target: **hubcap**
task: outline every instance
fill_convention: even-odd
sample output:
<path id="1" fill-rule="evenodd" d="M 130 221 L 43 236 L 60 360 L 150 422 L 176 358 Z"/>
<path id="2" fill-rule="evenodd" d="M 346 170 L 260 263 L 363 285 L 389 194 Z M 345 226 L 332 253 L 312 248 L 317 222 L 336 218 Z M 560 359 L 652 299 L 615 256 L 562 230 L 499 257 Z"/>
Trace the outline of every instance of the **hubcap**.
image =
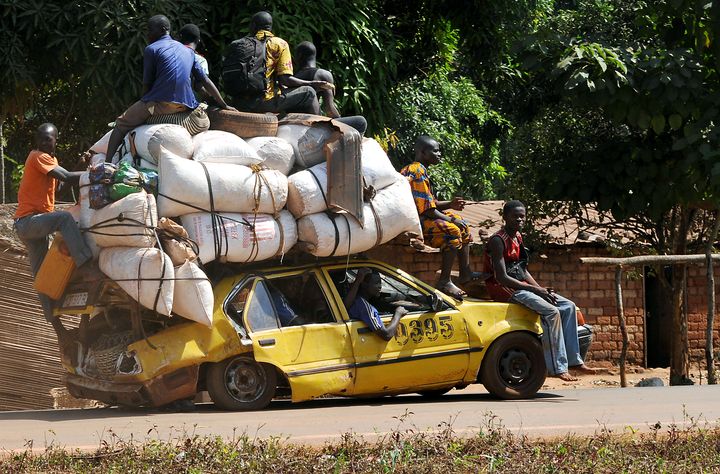
<path id="1" fill-rule="evenodd" d="M 244 360 L 239 358 L 229 363 L 225 371 L 225 381 L 228 391 L 232 397 L 241 402 L 252 402 L 260 398 L 264 391 L 265 381 L 264 371 L 260 365 L 252 361 Z"/>
<path id="2" fill-rule="evenodd" d="M 500 361 L 500 372 L 503 379 L 507 384 L 512 386 L 520 384 L 528 379 L 532 368 L 532 364 L 525 351 L 514 348 L 506 351 L 503 355 Z"/>

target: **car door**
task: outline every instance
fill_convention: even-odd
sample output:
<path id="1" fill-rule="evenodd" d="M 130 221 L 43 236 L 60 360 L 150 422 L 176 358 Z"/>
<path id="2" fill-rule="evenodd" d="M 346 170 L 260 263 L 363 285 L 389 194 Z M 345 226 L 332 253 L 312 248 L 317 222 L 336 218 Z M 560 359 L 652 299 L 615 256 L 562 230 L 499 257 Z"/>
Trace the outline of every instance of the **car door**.
<path id="1" fill-rule="evenodd" d="M 401 319 L 395 336 L 388 342 L 372 332 L 362 321 L 350 320 L 344 306 L 342 312 L 349 330 L 356 366 L 355 394 L 373 394 L 428 389 L 461 381 L 467 372 L 469 363 L 469 348 L 468 333 L 464 319 L 458 310 L 443 301 L 441 311 L 433 312 L 429 301 L 430 291 L 403 275 L 378 268 L 382 282 L 380 300 L 374 302 L 385 324 L 389 323 L 396 304 L 402 305 L 410 312 Z M 357 266 L 330 271 L 331 278 L 335 283 L 344 276 L 347 287 L 357 270 Z M 341 301 L 344 288 L 337 288 Z"/>
<path id="2" fill-rule="evenodd" d="M 292 390 L 292 401 L 302 401 L 327 394 L 342 395 L 348 394 L 353 384 L 355 371 L 351 340 L 346 324 L 337 317 L 338 309 L 336 305 L 328 301 L 327 292 L 315 271 L 305 271 L 260 278 L 256 278 L 247 300 L 243 316 L 244 325 L 248 330 L 252 341 L 254 356 L 257 361 L 274 365 L 285 374 Z M 293 295 L 280 302 L 276 295 L 280 288 L 290 288 L 293 279 L 299 279 L 303 285 L 297 287 Z M 294 307 L 298 317 L 281 319 L 280 315 L 287 314 L 287 309 L 280 308 L 280 304 Z"/>

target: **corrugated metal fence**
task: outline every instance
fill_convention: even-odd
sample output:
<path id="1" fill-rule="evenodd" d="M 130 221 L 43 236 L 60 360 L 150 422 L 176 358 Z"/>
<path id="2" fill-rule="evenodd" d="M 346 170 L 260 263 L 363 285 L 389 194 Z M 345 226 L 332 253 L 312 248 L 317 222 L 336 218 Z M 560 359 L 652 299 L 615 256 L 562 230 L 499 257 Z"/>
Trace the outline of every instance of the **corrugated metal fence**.
<path id="1" fill-rule="evenodd" d="M 0 241 L 0 411 L 9 410 L 53 408 L 53 400 L 49 392 L 51 388 L 64 386 L 62 379 L 63 369 L 60 362 L 56 336 L 50 324 L 45 321 L 35 292 L 32 285 L 33 281 L 25 252 L 21 249 Z"/>

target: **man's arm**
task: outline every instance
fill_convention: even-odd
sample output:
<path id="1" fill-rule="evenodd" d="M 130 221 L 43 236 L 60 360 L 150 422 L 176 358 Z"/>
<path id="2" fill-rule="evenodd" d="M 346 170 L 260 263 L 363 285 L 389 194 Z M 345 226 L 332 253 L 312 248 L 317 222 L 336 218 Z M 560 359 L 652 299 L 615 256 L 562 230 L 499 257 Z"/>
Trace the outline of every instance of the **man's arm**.
<path id="1" fill-rule="evenodd" d="M 355 301 L 361 283 L 364 279 L 370 272 L 370 270 L 366 268 L 360 268 L 357 272 L 356 277 L 347 294 L 344 298 L 343 302 L 346 308 L 349 309 Z"/>
<path id="2" fill-rule="evenodd" d="M 70 172 L 59 165 L 48 172 L 48 175 L 60 181 L 73 185 L 79 184 L 80 177 L 84 172 L 82 171 Z"/>
<path id="3" fill-rule="evenodd" d="M 516 279 L 508 275 L 503 256 L 504 245 L 502 239 L 497 236 L 493 236 L 487 244 L 489 249 L 491 259 L 493 266 L 495 280 L 501 285 L 516 290 L 524 290 L 532 292 L 554 304 L 554 296 L 548 290 L 540 286 L 530 277 L 531 283 L 523 282 Z"/>
<path id="4" fill-rule="evenodd" d="M 310 86 L 316 89 L 332 89 L 334 86 L 328 82 L 316 80 L 317 81 L 308 81 L 300 79 L 292 75 L 286 74 L 277 77 L 278 82 L 285 87 L 292 87 L 290 88 L 305 86 Z"/>
<path id="5" fill-rule="evenodd" d="M 236 109 L 230 106 L 225 102 L 217 88 L 208 76 L 203 75 L 201 81 L 202 85 L 204 89 L 217 103 L 221 108 L 227 110 L 236 111 Z"/>
<path id="6" fill-rule="evenodd" d="M 382 325 L 374 331 L 374 332 L 386 341 L 390 341 L 394 337 L 401 318 L 409 311 L 403 307 L 398 307 L 395 312 L 390 323 L 386 326 Z"/>

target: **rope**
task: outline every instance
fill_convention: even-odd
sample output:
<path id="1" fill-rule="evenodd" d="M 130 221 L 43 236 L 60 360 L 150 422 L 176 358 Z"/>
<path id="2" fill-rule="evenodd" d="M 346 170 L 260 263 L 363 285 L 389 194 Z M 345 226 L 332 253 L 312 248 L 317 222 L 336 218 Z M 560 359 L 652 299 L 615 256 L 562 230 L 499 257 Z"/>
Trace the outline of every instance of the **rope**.
<path id="1" fill-rule="evenodd" d="M 325 203 L 325 207 L 329 209 L 329 204 L 324 190 L 319 179 L 316 175 L 311 169 L 307 169 L 306 171 L 308 171 L 314 179 L 317 184 L 322 196 Z"/>
<path id="2" fill-rule="evenodd" d="M 373 214 L 375 226 L 376 226 L 376 235 L 377 235 L 376 239 L 375 246 L 379 246 L 381 244 L 383 237 L 383 232 L 382 223 L 376 210 L 374 205 L 373 205 L 372 201 L 369 201 L 369 205 Z"/>

